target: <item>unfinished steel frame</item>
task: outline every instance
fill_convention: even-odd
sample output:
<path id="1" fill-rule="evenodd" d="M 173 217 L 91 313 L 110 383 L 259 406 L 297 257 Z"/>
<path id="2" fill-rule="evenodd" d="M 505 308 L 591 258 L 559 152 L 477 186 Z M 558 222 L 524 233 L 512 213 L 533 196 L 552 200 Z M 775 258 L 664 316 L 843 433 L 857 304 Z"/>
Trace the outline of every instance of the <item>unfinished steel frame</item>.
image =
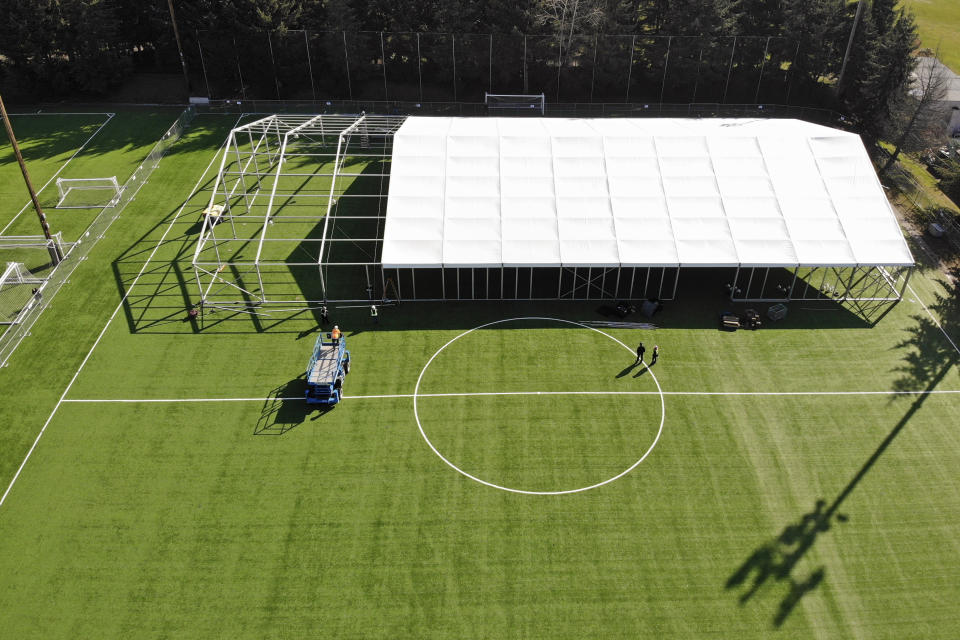
<path id="1" fill-rule="evenodd" d="M 299 309 L 335 300 L 365 300 L 382 291 L 382 275 L 378 273 L 393 134 L 405 120 L 405 116 L 275 114 L 232 129 L 225 145 L 209 202 L 203 216 L 192 264 L 201 305 L 251 311 L 264 303 L 286 305 Z M 329 270 L 350 269 L 350 277 L 338 279 L 331 289 Z M 357 281 L 362 266 L 363 279 Z"/>

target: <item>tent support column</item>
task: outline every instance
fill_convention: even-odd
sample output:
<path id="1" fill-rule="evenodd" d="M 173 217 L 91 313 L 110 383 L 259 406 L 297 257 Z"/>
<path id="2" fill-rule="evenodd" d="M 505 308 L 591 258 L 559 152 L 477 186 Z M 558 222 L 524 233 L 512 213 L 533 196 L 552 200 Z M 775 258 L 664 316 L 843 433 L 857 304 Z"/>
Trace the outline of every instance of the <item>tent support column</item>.
<path id="1" fill-rule="evenodd" d="M 672 295 L 671 296 L 671 300 L 675 299 L 677 290 L 680 272 L 680 268 L 681 267 L 677 266 L 675 276 Z"/>
<path id="2" fill-rule="evenodd" d="M 793 269 L 793 276 L 789 290 L 787 294 L 787 299 L 792 301 L 793 297 L 793 292 L 795 284 L 797 279 L 797 275 L 800 268 L 799 265 Z"/>
<path id="3" fill-rule="evenodd" d="M 739 280 L 739 275 L 741 267 L 738 265 L 736 269 L 733 281 L 730 287 L 729 297 L 731 301 L 735 299 L 738 280 Z"/>
<path id="4" fill-rule="evenodd" d="M 642 297 L 647 299 L 648 295 L 649 282 L 651 273 L 651 267 L 647 267 L 646 275 Z"/>
<path id="5" fill-rule="evenodd" d="M 903 296 L 907 289 L 911 275 L 912 275 L 915 267 L 907 267 L 907 271 L 905 276 L 903 285 L 899 292 L 897 296 L 897 301 L 902 300 Z"/>

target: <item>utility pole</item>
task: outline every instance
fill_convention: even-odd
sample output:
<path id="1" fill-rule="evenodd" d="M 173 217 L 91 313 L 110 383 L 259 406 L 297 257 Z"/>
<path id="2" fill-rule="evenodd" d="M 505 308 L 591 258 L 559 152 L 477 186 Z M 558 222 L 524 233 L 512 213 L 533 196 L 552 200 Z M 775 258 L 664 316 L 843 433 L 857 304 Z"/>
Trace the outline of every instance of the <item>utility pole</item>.
<path id="1" fill-rule="evenodd" d="M 188 72 L 188 68 L 185 56 L 184 56 L 176 18 L 173 4 L 173 0 L 167 0 L 168 7 L 172 22 L 173 29 L 177 46 L 178 52 L 182 67 L 188 98 L 191 92 L 191 85 Z"/>
<path id="2" fill-rule="evenodd" d="M 855 37 L 856 30 L 859 23 L 864 6 L 864 0 L 858 0 L 858 4 L 857 9 L 849 37 L 848 42 L 843 60 L 841 69 L 836 88 L 836 94 L 839 96 L 843 88 L 844 79 L 848 63 Z"/>
<path id="3" fill-rule="evenodd" d="M 53 240 L 48 223 L 33 186 L 10 122 L 4 103 L 0 96 L 0 111 L 8 137 L 12 146 L 33 204 L 41 224 L 45 238 L 48 240 L 51 259 L 54 265 L 58 264 L 63 258 L 61 247 Z"/>

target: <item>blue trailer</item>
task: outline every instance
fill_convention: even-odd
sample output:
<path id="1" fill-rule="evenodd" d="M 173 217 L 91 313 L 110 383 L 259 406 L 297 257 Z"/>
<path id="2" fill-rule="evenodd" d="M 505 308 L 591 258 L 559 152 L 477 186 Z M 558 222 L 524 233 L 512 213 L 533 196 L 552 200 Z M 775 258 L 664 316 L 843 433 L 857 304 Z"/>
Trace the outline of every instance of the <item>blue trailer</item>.
<path id="1" fill-rule="evenodd" d="M 346 349 L 344 336 L 334 341 L 328 333 L 319 336 L 315 343 L 314 350 L 306 371 L 306 379 L 307 385 L 305 395 L 307 404 L 317 404 L 336 405 L 342 398 L 342 391 L 344 379 L 350 370 L 350 352 Z"/>

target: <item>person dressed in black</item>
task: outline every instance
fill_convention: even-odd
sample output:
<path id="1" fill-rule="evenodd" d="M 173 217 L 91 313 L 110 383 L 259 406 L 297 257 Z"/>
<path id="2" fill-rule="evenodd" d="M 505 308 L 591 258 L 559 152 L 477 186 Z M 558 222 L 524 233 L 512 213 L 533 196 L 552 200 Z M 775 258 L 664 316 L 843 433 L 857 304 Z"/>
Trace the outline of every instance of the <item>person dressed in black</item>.
<path id="1" fill-rule="evenodd" d="M 327 306 L 323 305 L 320 310 L 321 324 L 324 325 L 329 323 L 329 316 Z"/>
<path id="2" fill-rule="evenodd" d="M 643 361 L 643 357 L 645 352 L 645 348 L 642 341 L 636 349 L 637 358 L 634 364 L 637 364 Z"/>
<path id="3" fill-rule="evenodd" d="M 659 354 L 659 346 L 655 345 L 652 352 L 652 356 L 651 365 L 656 364 Z"/>

